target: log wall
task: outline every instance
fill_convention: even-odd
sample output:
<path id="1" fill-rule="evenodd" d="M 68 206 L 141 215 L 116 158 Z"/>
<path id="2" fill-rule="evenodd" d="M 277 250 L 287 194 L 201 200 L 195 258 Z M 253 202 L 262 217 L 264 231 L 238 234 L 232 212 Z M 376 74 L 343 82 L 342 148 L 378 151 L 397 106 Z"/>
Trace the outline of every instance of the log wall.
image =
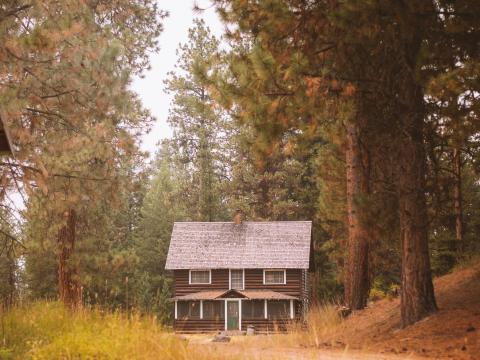
<path id="1" fill-rule="evenodd" d="M 263 269 L 245 269 L 245 290 L 261 289 L 266 290 L 272 290 L 300 298 L 302 297 L 303 284 L 302 279 L 302 269 L 286 269 L 286 284 L 276 285 L 263 285 Z M 180 296 L 196 292 L 210 290 L 229 290 L 229 269 L 213 269 L 211 272 L 211 284 L 189 284 L 189 270 L 174 270 L 174 296 Z"/>

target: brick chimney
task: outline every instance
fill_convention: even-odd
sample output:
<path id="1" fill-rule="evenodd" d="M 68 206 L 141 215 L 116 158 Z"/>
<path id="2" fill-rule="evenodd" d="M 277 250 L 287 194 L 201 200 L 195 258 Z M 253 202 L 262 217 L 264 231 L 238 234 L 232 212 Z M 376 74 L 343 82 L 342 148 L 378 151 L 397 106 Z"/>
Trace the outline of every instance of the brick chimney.
<path id="1" fill-rule="evenodd" d="M 233 221 L 235 224 L 236 225 L 240 225 L 242 223 L 243 219 L 243 211 L 239 209 L 238 208 L 235 212 L 233 219 Z"/>

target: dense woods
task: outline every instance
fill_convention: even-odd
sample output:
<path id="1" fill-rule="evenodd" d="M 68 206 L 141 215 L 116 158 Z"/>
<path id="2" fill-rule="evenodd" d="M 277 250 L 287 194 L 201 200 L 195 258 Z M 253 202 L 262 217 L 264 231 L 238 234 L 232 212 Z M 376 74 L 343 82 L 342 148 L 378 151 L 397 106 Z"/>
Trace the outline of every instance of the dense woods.
<path id="1" fill-rule="evenodd" d="M 155 121 L 129 86 L 134 76 L 141 76 L 149 68 L 149 52 L 156 51 L 165 13 L 152 1 L 4 1 L 0 6 L 0 105 L 14 142 L 14 157 L 2 157 L 0 172 L 0 297 L 3 307 L 39 299 L 59 299 L 70 307 L 94 306 L 153 314 L 165 325 L 171 322 L 171 279 L 164 269 L 173 221 L 230 221 L 237 208 L 243 211 L 247 220 L 313 220 L 312 301 L 341 303 L 354 310 L 364 309 L 372 298 L 400 296 L 402 326 L 409 326 L 438 309 L 431 279 L 480 254 L 480 22 L 480 3 L 474 0 L 452 1 L 282 1 L 215 0 L 214 4 L 226 27 L 225 37 L 215 38 L 203 20 L 196 20 L 189 32 L 188 42 L 179 46 L 177 65 L 163 86 L 173 97 L 168 119 L 174 135 L 162 141 L 151 157 L 139 150 L 141 138 Z"/>

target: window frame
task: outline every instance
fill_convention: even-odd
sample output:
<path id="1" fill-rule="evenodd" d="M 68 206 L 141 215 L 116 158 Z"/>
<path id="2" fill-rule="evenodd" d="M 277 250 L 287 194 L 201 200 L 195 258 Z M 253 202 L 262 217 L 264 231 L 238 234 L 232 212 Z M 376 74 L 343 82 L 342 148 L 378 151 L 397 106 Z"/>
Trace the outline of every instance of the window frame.
<path id="1" fill-rule="evenodd" d="M 210 285 L 212 282 L 212 278 L 211 269 L 189 269 L 189 285 Z M 196 272 L 194 271 L 201 272 L 199 271 L 204 272 L 208 271 L 209 275 L 209 281 L 207 282 L 198 282 L 192 283 L 192 272 Z"/>
<path id="2" fill-rule="evenodd" d="M 245 290 L 245 269 L 229 269 L 229 290 Z M 242 288 L 240 289 L 233 289 L 232 286 L 232 270 L 241 270 L 242 272 Z"/>
<path id="3" fill-rule="evenodd" d="M 203 300 L 202 303 L 202 319 L 205 320 L 222 320 L 223 322 L 225 315 L 225 310 L 224 305 L 225 307 L 225 301 L 221 300 Z M 220 304 L 220 316 L 218 317 L 213 316 L 211 317 L 205 315 L 205 304 L 210 302 L 216 304 Z"/>
<path id="4" fill-rule="evenodd" d="M 286 285 L 287 281 L 286 276 L 286 269 L 263 269 L 263 285 Z M 283 276 L 283 283 L 275 283 L 266 282 L 266 272 L 279 272 L 282 271 L 284 275 Z"/>
<path id="5" fill-rule="evenodd" d="M 291 300 L 271 300 L 267 301 L 267 319 L 275 321 L 282 320 L 290 319 L 291 317 Z M 286 311 L 283 311 L 277 314 L 273 314 L 273 309 L 271 309 L 272 305 L 282 304 L 281 307 Z"/>
<path id="6" fill-rule="evenodd" d="M 264 319 L 266 318 L 265 309 L 265 300 L 263 299 L 259 299 L 249 300 L 243 299 L 242 302 L 242 319 L 251 320 L 257 320 Z M 262 307 L 261 316 L 254 317 L 256 316 L 244 316 L 247 314 L 244 314 L 245 307 L 249 302 L 252 306 L 252 312 L 255 313 L 254 307 L 253 303 L 257 303 Z"/>
<path id="7" fill-rule="evenodd" d="M 187 300 L 185 301 L 177 301 L 175 311 L 176 311 L 175 315 L 175 319 L 184 320 L 197 320 L 202 318 L 202 305 L 201 300 Z M 179 313 L 180 307 L 184 304 L 186 304 L 187 308 L 187 312 L 186 316 L 180 316 Z M 195 304 L 196 303 L 198 305 L 198 315 L 196 315 L 192 316 L 192 308 L 191 304 Z M 197 306 L 192 306 L 196 308 Z"/>

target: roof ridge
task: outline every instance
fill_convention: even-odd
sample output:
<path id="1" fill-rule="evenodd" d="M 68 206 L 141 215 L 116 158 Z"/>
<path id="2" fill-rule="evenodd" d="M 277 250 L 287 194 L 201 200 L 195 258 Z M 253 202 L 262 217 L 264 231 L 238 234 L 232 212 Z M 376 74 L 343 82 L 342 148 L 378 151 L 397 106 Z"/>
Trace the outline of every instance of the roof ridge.
<path id="1" fill-rule="evenodd" d="M 268 221 L 250 221 L 246 220 L 248 221 L 244 221 L 241 223 L 259 223 L 263 224 L 272 223 L 312 223 L 312 220 L 288 220 Z M 183 223 L 202 224 L 234 224 L 234 222 L 232 221 L 176 221 L 173 223 Z"/>

